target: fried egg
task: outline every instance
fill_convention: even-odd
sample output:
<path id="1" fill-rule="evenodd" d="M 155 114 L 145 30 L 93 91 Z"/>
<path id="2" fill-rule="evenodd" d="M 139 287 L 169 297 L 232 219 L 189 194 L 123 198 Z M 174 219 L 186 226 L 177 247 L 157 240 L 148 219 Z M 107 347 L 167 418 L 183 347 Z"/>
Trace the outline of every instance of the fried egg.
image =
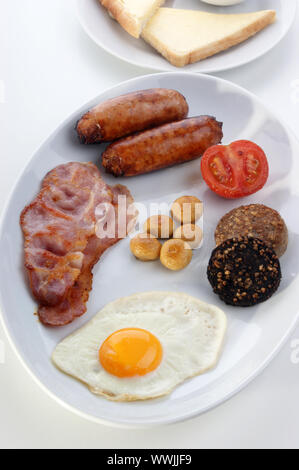
<path id="1" fill-rule="evenodd" d="M 221 350 L 226 329 L 226 315 L 217 307 L 204 303 L 197 299 L 185 294 L 165 292 L 148 292 L 116 300 L 104 307 L 92 320 L 59 343 L 53 353 L 52 360 L 59 369 L 86 384 L 92 392 L 115 401 L 126 401 L 143 400 L 160 397 L 169 393 L 179 384 L 187 379 L 207 371 L 216 365 Z"/>

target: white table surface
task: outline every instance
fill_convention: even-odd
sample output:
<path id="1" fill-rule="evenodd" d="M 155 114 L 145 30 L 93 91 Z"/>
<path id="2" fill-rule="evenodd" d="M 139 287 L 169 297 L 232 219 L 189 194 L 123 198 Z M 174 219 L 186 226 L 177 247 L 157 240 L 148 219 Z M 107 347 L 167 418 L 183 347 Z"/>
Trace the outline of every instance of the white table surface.
<path id="1" fill-rule="evenodd" d="M 44 393 L 23 368 L 10 346 L 0 326 L 0 448 L 202 448 L 258 448 L 262 447 L 299 448 L 299 325 L 280 353 L 265 371 L 242 392 L 215 410 L 190 421 L 165 428 L 141 430 L 123 430 L 106 427 L 90 422 L 67 411 Z M 4 204 L 16 179 L 37 148 L 65 117 L 106 88 L 130 78 L 151 72 L 124 63 L 109 55 L 94 45 L 81 29 L 76 16 L 75 0 L 0 0 L 0 143 L 1 149 L 0 172 L 0 210 Z M 291 31 L 279 46 L 262 58 L 247 66 L 220 74 L 221 77 L 231 80 L 255 93 L 271 108 L 299 135 L 299 62 L 298 41 L 299 11 Z"/>

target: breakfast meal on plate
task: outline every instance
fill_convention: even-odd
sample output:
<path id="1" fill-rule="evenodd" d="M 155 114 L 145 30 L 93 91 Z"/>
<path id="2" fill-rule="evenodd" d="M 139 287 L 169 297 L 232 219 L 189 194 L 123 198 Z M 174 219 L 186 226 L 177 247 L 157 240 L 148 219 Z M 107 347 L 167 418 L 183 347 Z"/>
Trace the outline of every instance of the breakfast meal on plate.
<path id="1" fill-rule="evenodd" d="M 238 14 L 221 14 L 189 9 L 167 8 L 162 7 L 166 0 L 100 0 L 101 4 L 107 9 L 110 16 L 114 19 L 131 35 L 136 38 L 141 37 L 174 66 L 181 67 L 197 62 L 244 42 L 271 24 L 276 21 L 276 12 L 272 10 L 264 10 Z"/>
<path id="2" fill-rule="evenodd" d="M 261 147 L 248 140 L 239 140 L 227 145 L 220 145 L 223 137 L 222 123 L 207 114 L 188 118 L 189 106 L 186 99 L 180 92 L 171 89 L 155 88 L 130 93 L 102 102 L 81 117 L 76 126 L 80 142 L 86 144 L 110 142 L 102 153 L 102 165 L 108 174 L 127 177 L 141 175 L 197 159 L 188 175 L 179 171 L 171 173 L 172 187 L 162 187 L 163 200 L 156 188 L 168 179 L 154 182 L 155 174 L 137 180 L 140 209 L 149 210 L 138 223 L 141 232 L 124 241 L 125 250 L 130 253 L 130 263 L 148 262 L 149 269 L 153 268 L 159 290 L 165 278 L 175 279 L 175 289 L 185 282 L 186 290 L 194 288 L 193 275 L 196 269 L 203 293 L 209 284 L 223 302 L 233 307 L 252 307 L 270 299 L 279 287 L 282 276 L 279 258 L 286 251 L 288 243 L 288 229 L 278 211 L 257 203 L 233 208 L 221 217 L 214 234 L 216 245 L 208 261 L 205 250 L 194 252 L 203 245 L 203 202 L 199 191 L 197 196 L 188 193 L 193 188 L 204 193 L 207 185 L 214 193 L 227 199 L 236 199 L 257 193 L 267 182 L 269 171 L 267 156 Z M 226 314 L 220 309 L 185 294 L 161 291 L 143 293 L 115 300 L 107 305 L 82 327 L 65 338 L 57 345 L 52 355 L 53 364 L 61 371 L 86 385 L 92 393 L 117 402 L 126 402 L 152 399 L 170 394 L 175 387 L 190 378 L 206 372 L 216 366 L 223 344 L 227 325 Z M 107 249 L 126 237 L 136 225 L 137 209 L 129 190 L 123 185 L 108 186 L 94 163 L 70 162 L 56 167 L 45 175 L 39 192 L 23 210 L 20 219 L 24 240 L 24 263 L 32 293 L 38 304 L 37 314 L 42 325 L 54 327 L 66 325 L 85 313 L 92 286 L 93 268 Z M 117 278 L 110 277 L 108 271 L 97 284 L 98 296 L 112 285 L 113 297 L 136 281 L 120 256 L 124 251 L 120 248 L 110 270 L 117 271 Z M 155 13 L 154 9 L 162 3 L 152 0 L 141 6 L 135 27 L 143 29 L 142 11 L 153 15 L 143 30 L 143 36 L 165 11 L 176 17 L 178 9 L 161 9 Z M 136 6 L 135 1 L 101 1 L 121 23 L 124 19 L 123 14 Z M 190 31 L 173 24 L 184 48 L 184 31 L 187 39 L 192 32 L 193 24 L 206 15 L 201 13 L 192 18 L 185 12 L 185 18 L 190 18 Z M 198 38 L 205 32 L 207 44 L 214 36 L 215 28 L 209 20 L 216 15 L 208 15 L 206 26 L 197 30 Z M 149 193 L 143 193 L 143 179 L 154 179 Z M 208 191 L 222 208 L 232 203 L 218 200 Z M 78 148 L 87 154 L 91 149 L 78 144 Z M 208 243 L 214 238 L 208 223 Z M 162 266 L 157 269 L 150 263 L 159 260 Z M 221 15 L 231 20 L 241 15 Z M 207 266 L 206 275 L 202 275 L 202 265 Z M 182 59 L 181 50 L 177 47 L 176 54 Z M 219 34 L 225 34 L 219 23 Z M 146 288 L 151 284 L 145 276 Z M 212 218 L 212 206 L 207 214 Z M 182 271 L 189 266 L 189 274 Z M 125 9 L 114 10 L 116 5 Z M 183 184 L 178 188 L 180 177 Z"/>
<path id="3" fill-rule="evenodd" d="M 100 0 L 100 2 L 108 11 L 111 17 L 117 21 L 129 34 L 138 39 L 144 26 L 148 20 L 157 10 L 161 6 L 165 3 L 165 0 Z"/>
<path id="4" fill-rule="evenodd" d="M 274 249 L 278 257 L 281 257 L 286 251 L 288 243 L 288 229 L 283 219 L 277 211 L 262 204 L 251 204 L 246 206 L 242 206 L 234 209 L 222 217 L 217 226 L 215 233 L 216 246 L 228 239 L 243 236 L 248 236 L 258 238 Z"/>
<path id="5" fill-rule="evenodd" d="M 38 310 L 39 319 L 44 325 L 55 326 L 61 326 L 69 323 L 86 312 L 86 305 L 92 286 L 92 269 L 106 249 L 119 241 L 118 222 L 118 195 L 126 196 L 127 206 L 133 203 L 133 199 L 126 187 L 118 185 L 114 187 L 106 185 L 95 165 L 91 163 L 72 162 L 60 165 L 48 173 L 45 177 L 40 191 L 33 201 L 23 210 L 20 219 L 25 241 L 25 264 L 32 293 L 39 305 Z M 97 209 L 103 204 L 110 204 L 114 209 L 116 221 L 114 236 L 98 237 L 96 233 L 97 219 Z M 129 217 L 125 217 L 126 223 L 129 223 Z"/>
<path id="6" fill-rule="evenodd" d="M 189 109 L 185 97 L 175 90 L 158 88 L 153 89 L 142 90 L 119 96 L 101 103 L 86 113 L 77 123 L 76 128 L 81 143 L 90 144 L 112 141 L 128 135 L 164 124 L 181 120 L 187 117 Z"/>
<path id="7" fill-rule="evenodd" d="M 181 239 L 171 239 L 166 241 L 163 245 L 161 249 L 160 256 L 160 260 L 164 267 L 172 271 L 178 271 L 183 269 L 187 267 L 190 263 L 192 259 L 192 251 L 191 247 L 188 243 Z"/>
<path id="8" fill-rule="evenodd" d="M 140 233 L 130 240 L 130 249 L 134 256 L 138 259 L 142 261 L 152 261 L 156 260 L 160 258 L 160 253 L 162 246 L 158 239 L 147 233 Z"/>
<path id="9" fill-rule="evenodd" d="M 279 286 L 281 279 L 281 270 L 279 260 L 273 249 L 261 240 L 257 238 L 249 237 L 240 237 L 226 240 L 215 248 L 212 253 L 208 266 L 207 275 L 214 292 L 228 305 L 244 307 L 248 307 L 258 304 L 267 300 L 275 293 Z"/>
<path id="10" fill-rule="evenodd" d="M 157 238 L 166 239 L 172 237 L 175 227 L 173 220 L 169 216 L 165 215 L 154 215 L 149 218 L 145 222 L 143 227 L 144 231 L 152 235 Z"/>
<path id="11" fill-rule="evenodd" d="M 53 352 L 52 359 L 57 368 L 87 385 L 90 391 L 113 401 L 124 401 L 147 400 L 169 394 L 178 385 L 190 378 L 212 369 L 218 362 L 225 336 L 227 320 L 224 312 L 217 307 L 207 304 L 185 294 L 166 292 L 146 292 L 117 300 L 107 305 L 86 324 L 59 343 Z"/>
<path id="12" fill-rule="evenodd" d="M 182 224 L 188 224 L 193 223 L 200 219 L 203 213 L 203 204 L 201 200 L 194 196 L 182 196 L 174 201 L 173 206 L 172 204 L 171 211 L 172 215 L 175 220 Z"/>
<path id="13" fill-rule="evenodd" d="M 259 11 L 250 13 L 234 14 L 217 14 L 198 11 L 170 8 L 160 8 L 157 12 L 147 23 L 143 29 L 141 37 L 161 54 L 174 66 L 181 67 L 194 63 L 223 51 L 243 42 L 275 21 L 276 15 L 274 10 Z"/>
<path id="14" fill-rule="evenodd" d="M 200 245 L 202 241 L 203 237 L 203 233 L 201 228 L 198 226 L 194 224 L 184 224 L 186 225 L 182 225 L 176 229 L 174 233 L 173 238 L 177 239 L 181 239 L 186 242 L 187 242 L 191 249 L 197 249 Z"/>
<path id="15" fill-rule="evenodd" d="M 220 145 L 210 146 L 204 154 L 201 160 L 201 165 L 202 177 L 212 191 L 225 198 L 232 199 L 239 198 L 251 195 L 263 188 L 267 181 L 269 173 L 269 168 L 267 158 L 263 150 L 256 144 L 250 141 L 244 140 L 240 140 L 227 145 Z"/>
<path id="16" fill-rule="evenodd" d="M 210 147 L 221 142 L 223 136 L 222 127 L 222 123 L 218 122 L 214 117 L 208 116 L 198 116 L 167 124 L 124 138 L 110 144 L 102 154 L 102 163 L 107 173 L 117 176 L 135 176 L 172 166 L 181 163 L 190 161 L 201 157 L 206 150 Z"/>

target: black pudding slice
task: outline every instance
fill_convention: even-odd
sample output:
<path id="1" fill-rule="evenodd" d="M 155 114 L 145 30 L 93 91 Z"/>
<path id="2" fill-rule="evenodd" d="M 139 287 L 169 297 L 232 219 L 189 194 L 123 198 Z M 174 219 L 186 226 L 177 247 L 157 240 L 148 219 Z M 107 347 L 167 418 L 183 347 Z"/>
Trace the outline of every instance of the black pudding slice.
<path id="1" fill-rule="evenodd" d="M 207 273 L 209 281 L 215 293 L 227 304 L 235 306 L 249 307 L 265 301 L 271 297 L 279 287 L 281 276 L 281 272 L 279 260 L 273 249 L 268 246 L 262 241 L 256 238 L 248 237 L 241 237 L 227 240 L 213 250 L 209 263 Z"/>

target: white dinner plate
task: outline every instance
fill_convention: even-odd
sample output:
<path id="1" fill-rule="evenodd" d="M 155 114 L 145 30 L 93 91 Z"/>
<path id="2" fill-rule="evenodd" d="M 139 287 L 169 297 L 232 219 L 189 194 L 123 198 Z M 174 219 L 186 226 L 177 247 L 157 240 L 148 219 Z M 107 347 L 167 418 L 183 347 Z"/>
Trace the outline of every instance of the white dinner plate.
<path id="1" fill-rule="evenodd" d="M 237 46 L 197 63 L 186 66 L 182 70 L 190 72 L 212 73 L 227 70 L 247 63 L 261 56 L 273 48 L 287 33 L 295 17 L 297 0 L 247 0 L 243 3 L 229 7 L 222 7 L 209 5 L 197 0 L 166 0 L 165 6 L 205 11 L 219 13 L 238 13 L 270 9 L 275 9 L 277 13 L 277 20 L 275 24 L 269 26 L 254 37 Z M 112 19 L 104 8 L 100 5 L 99 0 L 77 0 L 78 17 L 85 31 L 95 43 L 116 57 L 135 65 L 160 71 L 180 71 L 161 56 L 150 46 L 141 39 L 135 39 L 123 30 L 119 24 Z"/>
<path id="2" fill-rule="evenodd" d="M 129 426 L 143 426 L 174 422 L 195 416 L 221 403 L 237 392 L 258 374 L 280 348 L 294 326 L 298 315 L 299 267 L 299 225 L 298 212 L 299 144 L 282 123 L 268 111 L 254 95 L 231 83 L 207 75 L 180 73 L 163 73 L 136 78 L 105 91 L 65 120 L 35 154 L 17 182 L 4 213 L 0 233 L 1 268 L 0 273 L 0 295 L 3 323 L 10 339 L 23 363 L 41 386 L 53 397 L 73 411 L 100 422 Z M 74 128 L 76 122 L 86 110 L 104 100 L 132 91 L 152 87 L 176 88 L 187 97 L 191 115 L 210 114 L 223 121 L 224 143 L 243 138 L 252 140 L 263 147 L 268 156 L 271 176 L 263 190 L 245 199 L 231 201 L 220 198 L 207 188 L 201 177 L 199 160 L 143 176 L 119 179 L 103 174 L 108 184 L 122 183 L 128 186 L 137 202 L 171 202 L 183 194 L 197 195 L 204 203 L 204 242 L 201 249 L 195 250 L 192 262 L 185 270 L 178 272 L 167 271 L 160 263 L 139 263 L 129 252 L 129 237 L 108 250 L 95 268 L 93 286 L 86 314 L 66 327 L 49 329 L 40 324 L 34 313 L 36 306 L 27 284 L 27 277 L 23 267 L 23 239 L 19 223 L 20 212 L 35 196 L 46 173 L 57 165 L 71 161 L 98 162 L 103 145 L 84 146 L 79 144 Z M 115 403 L 94 395 L 82 384 L 57 370 L 51 362 L 51 354 L 58 342 L 89 320 L 108 302 L 134 293 L 154 290 L 184 292 L 223 309 L 228 316 L 228 330 L 223 353 L 216 368 L 205 374 L 186 381 L 167 397 L 150 401 L 130 403 Z M 213 235 L 217 222 L 227 211 L 242 204 L 252 202 L 265 204 L 280 211 L 288 226 L 290 234 L 288 251 L 281 259 L 283 278 L 278 292 L 268 301 L 252 308 L 232 308 L 222 303 L 212 291 L 206 276 L 206 269 L 210 254 L 214 246 Z"/>

